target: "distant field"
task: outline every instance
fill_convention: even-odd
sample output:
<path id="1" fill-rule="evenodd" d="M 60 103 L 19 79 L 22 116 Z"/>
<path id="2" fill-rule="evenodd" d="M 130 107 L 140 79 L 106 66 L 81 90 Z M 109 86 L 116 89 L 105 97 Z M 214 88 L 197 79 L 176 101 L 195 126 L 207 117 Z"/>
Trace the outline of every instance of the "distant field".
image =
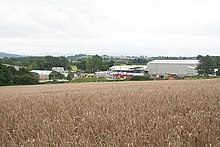
<path id="1" fill-rule="evenodd" d="M 47 85 L 23 86 L 0 87 L 0 146 L 95 146 L 153 146 L 174 146 L 195 146 L 199 147 L 208 146 L 220 146 L 220 79 L 207 79 L 209 80 L 177 81 L 156 81 L 144 82 L 88 83 L 63 84 Z"/>
<path id="2" fill-rule="evenodd" d="M 78 70 L 76 66 L 71 66 L 71 67 L 73 71 L 77 71 Z"/>

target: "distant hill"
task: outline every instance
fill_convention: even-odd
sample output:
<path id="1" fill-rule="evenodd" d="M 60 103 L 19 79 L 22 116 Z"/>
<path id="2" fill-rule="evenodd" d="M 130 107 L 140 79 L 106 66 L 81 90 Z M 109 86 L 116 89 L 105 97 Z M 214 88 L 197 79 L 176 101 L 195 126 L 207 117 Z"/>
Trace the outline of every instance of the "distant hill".
<path id="1" fill-rule="evenodd" d="M 78 59 L 87 57 L 87 55 L 85 54 L 76 54 L 78 55 L 70 56 L 65 57 L 69 60 L 76 61 Z"/>
<path id="2" fill-rule="evenodd" d="M 13 57 L 17 58 L 21 57 L 25 57 L 21 55 L 6 53 L 4 52 L 0 52 L 0 58 L 9 57 L 7 58 Z"/>

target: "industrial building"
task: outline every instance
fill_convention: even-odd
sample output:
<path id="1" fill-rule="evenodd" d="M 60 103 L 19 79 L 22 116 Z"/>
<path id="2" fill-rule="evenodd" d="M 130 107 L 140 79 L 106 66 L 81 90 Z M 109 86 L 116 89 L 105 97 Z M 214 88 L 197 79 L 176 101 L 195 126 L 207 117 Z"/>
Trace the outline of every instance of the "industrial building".
<path id="1" fill-rule="evenodd" d="M 175 74 L 179 76 L 179 77 L 188 76 L 193 76 L 197 75 L 197 72 L 195 68 L 196 68 L 199 63 L 199 61 L 197 60 L 153 60 L 155 61 L 148 62 L 147 67 L 149 75 L 150 74 L 156 75 L 167 74 Z"/>
<path id="2" fill-rule="evenodd" d="M 122 78 L 128 78 L 134 76 L 144 76 L 147 72 L 147 66 L 145 65 L 133 65 L 127 66 L 129 65 L 124 65 L 122 66 L 113 66 L 109 68 L 110 74 L 113 74 L 111 75 L 116 76 Z"/>
<path id="3" fill-rule="evenodd" d="M 39 80 L 41 81 L 45 81 L 49 80 L 49 75 L 50 75 L 52 71 L 44 70 L 34 70 L 30 71 L 30 72 L 39 76 Z"/>

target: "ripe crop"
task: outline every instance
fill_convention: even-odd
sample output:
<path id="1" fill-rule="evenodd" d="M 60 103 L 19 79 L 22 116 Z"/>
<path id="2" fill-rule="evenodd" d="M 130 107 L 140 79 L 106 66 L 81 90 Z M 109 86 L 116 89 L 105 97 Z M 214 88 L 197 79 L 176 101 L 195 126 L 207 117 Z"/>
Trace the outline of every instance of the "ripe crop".
<path id="1" fill-rule="evenodd" d="M 3 146 L 98 146 L 196 146 L 200 147 L 205 146 L 220 146 L 220 79 L 212 79 L 214 80 L 174 81 L 127 82 L 105 83 L 86 83 L 25 86 L 0 87 L 0 145 Z"/>

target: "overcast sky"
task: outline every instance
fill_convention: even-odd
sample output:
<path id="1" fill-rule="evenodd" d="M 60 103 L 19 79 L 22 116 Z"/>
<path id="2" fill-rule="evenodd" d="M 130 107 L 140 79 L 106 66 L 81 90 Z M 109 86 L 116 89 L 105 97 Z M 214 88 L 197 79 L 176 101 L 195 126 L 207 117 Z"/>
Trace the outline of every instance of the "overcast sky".
<path id="1" fill-rule="evenodd" d="M 220 55 L 220 0 L 0 0 L 0 52 L 6 52 L 27 55 L 62 54 L 76 54 L 80 53 L 93 54 L 124 55 L 136 55 L 157 56 L 161 55 L 176 56 L 192 56 L 200 54 Z"/>

